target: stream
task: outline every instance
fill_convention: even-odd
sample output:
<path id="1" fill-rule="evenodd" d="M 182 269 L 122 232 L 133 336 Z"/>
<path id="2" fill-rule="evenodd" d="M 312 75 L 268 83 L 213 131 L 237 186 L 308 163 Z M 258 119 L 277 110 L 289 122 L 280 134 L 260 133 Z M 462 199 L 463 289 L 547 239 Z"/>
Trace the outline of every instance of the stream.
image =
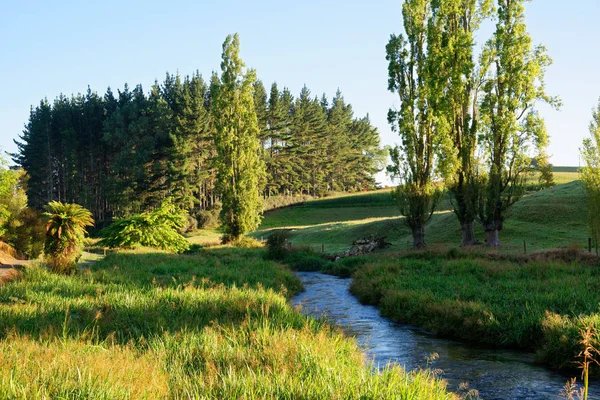
<path id="1" fill-rule="evenodd" d="M 438 338 L 415 327 L 395 323 L 381 316 L 377 308 L 360 304 L 356 298 L 349 293 L 350 280 L 317 273 L 301 273 L 297 273 L 305 287 L 305 291 L 293 298 L 293 305 L 302 305 L 302 311 L 306 314 L 316 316 L 325 316 L 334 324 L 342 328 L 348 335 L 353 336 L 377 366 L 384 366 L 390 362 L 398 363 L 408 370 L 426 366 L 428 357 L 434 352 L 439 354 L 439 358 L 430 367 L 443 370 L 442 378 L 448 381 L 450 390 L 455 391 L 461 383 L 466 382 L 470 387 L 478 390 L 482 399 L 488 400 L 503 399 L 558 399 L 567 377 L 533 363 L 533 354 L 513 350 L 480 348 L 456 341 Z M 600 385 L 594 383 L 590 388 L 590 399 L 600 399 Z"/>

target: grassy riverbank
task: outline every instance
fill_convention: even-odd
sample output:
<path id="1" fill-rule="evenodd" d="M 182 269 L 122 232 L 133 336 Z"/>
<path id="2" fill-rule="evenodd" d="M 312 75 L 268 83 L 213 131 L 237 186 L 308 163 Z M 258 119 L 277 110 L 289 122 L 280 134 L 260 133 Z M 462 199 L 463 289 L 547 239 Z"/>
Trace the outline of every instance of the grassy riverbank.
<path id="1" fill-rule="evenodd" d="M 301 283 L 288 269 L 274 262 L 264 261 L 259 250 L 220 248 L 185 256 L 143 251 L 112 254 L 75 276 L 55 276 L 38 267 L 27 267 L 20 279 L 0 287 L 0 398 L 19 399 L 64 398 L 110 399 L 214 398 L 344 399 L 349 398 L 452 399 L 443 383 L 426 372 L 406 373 L 397 366 L 374 373 L 356 344 L 322 321 L 304 317 L 290 306 L 286 297 L 301 290 Z"/>
<path id="2" fill-rule="evenodd" d="M 578 256 L 574 253 L 566 252 L 556 259 L 537 260 L 495 260 L 485 256 L 470 255 L 456 259 L 430 254 L 408 256 L 388 254 L 384 257 L 360 258 L 356 260 L 351 291 L 364 303 L 377 305 L 384 316 L 400 322 L 413 324 L 440 335 L 457 338 L 480 344 L 517 347 L 535 351 L 539 361 L 556 368 L 573 368 L 576 356 L 581 350 L 579 329 L 593 323 L 600 328 L 600 268 L 593 263 L 579 261 L 569 262 L 560 259 Z M 597 335 L 594 339 L 597 348 L 600 341 Z"/>

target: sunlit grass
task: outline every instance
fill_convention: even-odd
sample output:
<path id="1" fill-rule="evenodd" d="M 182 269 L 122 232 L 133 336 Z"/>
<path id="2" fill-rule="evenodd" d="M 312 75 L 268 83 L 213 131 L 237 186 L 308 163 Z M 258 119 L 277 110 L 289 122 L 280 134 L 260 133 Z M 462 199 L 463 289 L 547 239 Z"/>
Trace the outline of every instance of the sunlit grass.
<path id="1" fill-rule="evenodd" d="M 168 398 L 247 399 L 345 399 L 349 398 L 450 399 L 455 397 L 444 390 L 446 385 L 428 372 L 407 373 L 397 366 L 377 372 L 369 363 L 356 343 L 322 321 L 304 316 L 289 304 L 288 297 L 302 289 L 299 279 L 284 266 L 263 259 L 261 250 L 220 247 L 180 256 L 142 249 L 109 255 L 103 260 L 86 266 L 82 273 L 71 277 L 51 274 L 39 266 L 28 267 L 19 279 L 0 288 L 0 398 L 20 399 L 73 398 L 108 399 Z"/>
<path id="2" fill-rule="evenodd" d="M 252 234 L 255 238 L 266 238 L 273 229 L 291 229 L 291 241 L 296 244 L 310 246 L 319 249 L 324 246 L 327 252 L 339 252 L 350 247 L 353 241 L 370 235 L 383 236 L 394 245 L 392 249 L 397 251 L 409 248 L 412 241 L 411 233 L 394 204 L 383 205 L 385 201 L 392 202 L 391 193 L 387 191 L 341 198 L 344 202 L 336 206 L 337 199 L 320 200 L 329 205 L 325 208 L 316 202 L 308 202 L 301 206 L 277 210 L 267 214 L 259 230 Z M 502 247 L 491 251 L 503 253 L 523 253 L 525 241 L 527 253 L 560 247 L 564 248 L 574 246 L 581 248 L 586 247 L 589 234 L 587 218 L 587 201 L 580 181 L 572 181 L 546 190 L 528 193 L 507 212 L 503 230 L 500 235 Z M 448 203 L 436 213 L 426 227 L 426 242 L 431 247 L 449 249 L 460 245 L 461 232 L 456 216 L 447 209 Z M 482 227 L 475 222 L 475 234 L 482 242 L 485 236 Z M 560 172 L 566 176 L 577 177 L 575 172 Z M 362 203 L 357 202 L 358 197 Z"/>
<path id="3" fill-rule="evenodd" d="M 453 259 L 432 255 L 417 258 L 389 255 L 364 259 L 353 276 L 352 292 L 363 302 L 378 305 L 383 315 L 402 322 L 414 324 L 435 333 L 483 344 L 508 346 L 536 350 L 539 360 L 556 367 L 569 367 L 578 351 L 579 329 L 591 322 L 600 323 L 600 271 L 597 266 L 579 262 L 568 263 L 553 260 L 521 262 L 498 260 L 466 255 L 464 259 Z"/>

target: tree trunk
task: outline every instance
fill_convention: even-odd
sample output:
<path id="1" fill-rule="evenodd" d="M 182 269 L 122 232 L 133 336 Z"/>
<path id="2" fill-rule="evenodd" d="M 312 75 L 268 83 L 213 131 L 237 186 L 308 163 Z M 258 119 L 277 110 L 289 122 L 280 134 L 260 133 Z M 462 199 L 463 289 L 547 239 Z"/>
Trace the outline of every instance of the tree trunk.
<path id="1" fill-rule="evenodd" d="M 500 247 L 499 234 L 499 230 L 495 227 L 493 227 L 489 229 L 486 229 L 486 245 L 490 247 Z"/>
<path id="2" fill-rule="evenodd" d="M 478 244 L 479 244 L 479 242 L 476 238 L 474 232 L 474 228 L 473 221 L 469 221 L 471 222 L 466 222 L 461 225 L 462 235 L 462 240 L 461 245 L 462 247 L 471 246 Z"/>
<path id="3" fill-rule="evenodd" d="M 425 238 L 425 230 L 424 226 L 420 226 L 412 229 L 413 243 L 413 249 L 416 250 L 420 250 L 425 248 L 426 247 Z"/>

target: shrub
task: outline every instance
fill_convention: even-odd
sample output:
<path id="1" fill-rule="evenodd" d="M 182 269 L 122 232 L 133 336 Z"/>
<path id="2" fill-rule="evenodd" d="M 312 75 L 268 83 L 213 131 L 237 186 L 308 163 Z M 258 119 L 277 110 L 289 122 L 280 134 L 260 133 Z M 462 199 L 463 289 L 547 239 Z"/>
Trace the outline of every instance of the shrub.
<path id="1" fill-rule="evenodd" d="M 39 212 L 31 208 L 24 208 L 18 216 L 19 224 L 13 228 L 8 241 L 13 245 L 18 252 L 24 255 L 29 259 L 34 259 L 39 257 L 42 253 L 44 249 L 45 235 L 45 224 Z"/>
<path id="2" fill-rule="evenodd" d="M 156 248 L 176 253 L 180 253 L 185 251 L 189 248 L 190 244 L 178 231 L 187 224 L 185 212 L 177 208 L 169 198 L 163 202 L 159 208 L 153 211 L 135 215 L 128 218 L 121 219 L 116 221 L 111 225 L 100 232 L 102 239 L 98 245 L 114 248 L 133 248 L 138 246 L 142 246 Z"/>
<path id="3" fill-rule="evenodd" d="M 456 259 L 460 258 L 460 251 L 458 248 L 452 247 L 454 248 L 449 249 L 446 255 L 447 258 L 450 259 Z"/>
<path id="4" fill-rule="evenodd" d="M 289 251 L 283 261 L 286 264 L 290 266 L 293 270 L 300 271 L 321 271 L 328 262 L 321 255 L 316 253 L 311 248 L 300 248 Z"/>
<path id="5" fill-rule="evenodd" d="M 290 236 L 290 230 L 275 230 L 268 236 L 266 245 L 268 250 L 267 252 L 268 258 L 275 260 L 283 260 L 286 256 L 289 250 L 287 248 L 287 243 Z"/>
<path id="6" fill-rule="evenodd" d="M 185 225 L 180 228 L 179 231 L 181 234 L 190 232 L 195 230 L 198 229 L 198 223 L 197 219 L 192 216 L 186 214 L 185 219 Z"/>
<path id="7" fill-rule="evenodd" d="M 259 241 L 253 238 L 247 237 L 246 238 L 245 236 L 232 243 L 234 246 L 238 248 L 262 248 L 263 244 Z"/>
<path id="8" fill-rule="evenodd" d="M 196 215 L 197 223 L 197 228 L 204 229 L 214 228 L 218 227 L 220 223 L 219 221 L 219 217 L 222 207 L 220 203 L 216 203 L 212 208 L 208 209 L 202 210 Z"/>
<path id="9" fill-rule="evenodd" d="M 90 211 L 77 204 L 69 204 L 53 201 L 46 206 L 46 212 L 43 214 L 48 218 L 48 222 L 46 226 L 46 239 L 44 249 L 47 262 L 51 269 L 56 272 L 69 273 L 74 271 L 83 249 L 83 241 L 87 226 L 92 226 L 94 222 Z"/>
<path id="10" fill-rule="evenodd" d="M 367 263 L 368 257 L 363 256 L 359 257 L 349 257 L 341 259 L 337 261 L 328 263 L 322 270 L 323 272 L 328 274 L 346 278 L 351 277 L 354 273 L 356 271 Z"/>

